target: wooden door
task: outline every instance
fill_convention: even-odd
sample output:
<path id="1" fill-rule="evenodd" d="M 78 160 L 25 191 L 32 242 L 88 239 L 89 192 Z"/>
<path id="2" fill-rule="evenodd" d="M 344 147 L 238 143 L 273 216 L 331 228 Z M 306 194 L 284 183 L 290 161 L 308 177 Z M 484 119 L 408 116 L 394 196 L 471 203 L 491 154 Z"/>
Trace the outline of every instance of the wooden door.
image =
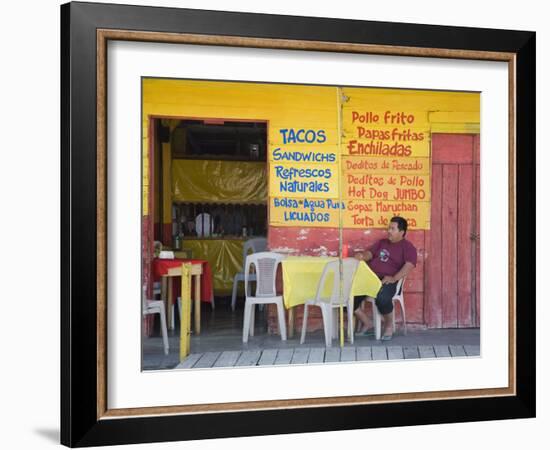
<path id="1" fill-rule="evenodd" d="M 428 328 L 458 328 L 479 326 L 479 199 L 479 135 L 432 134 L 432 188 L 431 229 L 426 234 L 425 306 L 425 320 Z"/>

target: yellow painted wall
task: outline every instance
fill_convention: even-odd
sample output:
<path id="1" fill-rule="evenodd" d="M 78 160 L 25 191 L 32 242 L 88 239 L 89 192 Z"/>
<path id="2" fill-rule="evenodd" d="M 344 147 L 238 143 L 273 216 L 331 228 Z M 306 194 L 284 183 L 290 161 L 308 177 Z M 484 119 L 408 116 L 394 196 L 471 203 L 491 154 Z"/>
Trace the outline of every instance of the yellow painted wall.
<path id="1" fill-rule="evenodd" d="M 429 228 L 430 133 L 434 132 L 479 133 L 480 94 L 387 89 L 379 89 L 228 82 L 152 79 L 143 79 L 144 214 L 147 214 L 148 181 L 147 176 L 148 121 L 150 116 L 161 117 L 264 121 L 268 122 L 269 198 L 271 224 L 283 226 L 338 226 L 340 201 L 351 203 L 358 209 L 376 208 L 376 200 L 365 198 L 350 198 L 350 184 L 358 184 L 348 174 L 360 181 L 364 173 L 384 177 L 385 185 L 380 190 L 381 196 L 394 194 L 388 180 L 392 175 L 411 177 L 403 183 L 417 183 L 420 178 L 428 195 L 417 203 L 419 210 L 402 214 L 406 217 L 415 217 L 416 228 L 424 229 Z M 360 143 L 364 147 L 385 133 L 389 133 L 390 139 L 383 143 L 409 146 L 409 156 L 357 155 Z M 324 160 L 300 162 L 277 159 L 282 153 L 326 155 Z M 368 223 L 356 223 L 348 211 L 342 214 L 344 227 L 366 227 Z M 308 220 L 289 220 L 288 213 L 314 211 Z M 291 135 L 285 130 L 304 131 L 301 135 L 303 142 L 283 142 Z M 315 132 L 322 130 L 323 134 L 309 143 L 303 139 L 308 130 Z M 318 169 L 330 172 L 330 177 L 315 178 L 306 172 Z M 376 169 L 357 168 L 356 162 L 363 160 L 378 164 Z M 399 112 L 415 118 L 411 123 L 398 123 Z M 423 140 L 403 141 L 412 133 L 423 136 Z M 296 209 L 280 206 L 287 201 L 296 203 Z M 313 223 L 309 220 L 319 218 L 315 213 L 320 213 L 322 222 Z M 408 169 L 398 164 L 393 168 L 394 161 L 405 164 L 411 163 Z M 296 186 L 306 189 L 305 193 L 291 190 Z M 304 204 L 304 200 L 319 200 L 317 204 Z M 366 121 L 368 113 L 370 118 L 378 115 L 378 121 Z M 381 199 L 389 208 L 392 198 Z M 403 139 L 392 139 L 401 134 Z M 382 167 L 385 159 L 388 167 Z M 310 182 L 321 183 L 314 186 Z"/>
<path id="2" fill-rule="evenodd" d="M 268 84 L 219 82 L 152 79 L 143 79 L 143 104 L 144 158 L 143 162 L 144 174 L 147 174 L 148 122 L 150 116 L 186 118 L 222 118 L 228 120 L 268 121 L 268 141 L 270 146 L 279 144 L 280 138 L 278 129 L 288 127 L 310 128 L 322 124 L 331 130 L 333 148 L 336 148 L 335 133 L 336 119 L 334 87 L 315 87 L 310 89 L 302 86 Z M 148 180 L 144 178 L 144 214 L 147 214 Z"/>
<path id="3" fill-rule="evenodd" d="M 163 202 L 163 224 L 170 223 L 172 222 L 172 209 L 171 188 L 172 158 L 170 144 L 166 143 L 162 143 L 162 150 L 163 192 L 162 200 Z"/>

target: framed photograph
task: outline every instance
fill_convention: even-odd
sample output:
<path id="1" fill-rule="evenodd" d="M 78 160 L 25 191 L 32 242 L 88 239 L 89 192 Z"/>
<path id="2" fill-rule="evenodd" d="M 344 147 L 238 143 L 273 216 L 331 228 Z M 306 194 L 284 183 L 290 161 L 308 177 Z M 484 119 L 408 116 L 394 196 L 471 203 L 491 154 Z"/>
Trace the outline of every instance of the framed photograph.
<path id="1" fill-rule="evenodd" d="M 535 417 L 535 306 L 535 272 L 529 262 L 535 242 L 535 33 L 531 32 L 75 2 L 61 6 L 61 53 L 62 353 L 61 442 L 70 447 L 199 439 Z"/>

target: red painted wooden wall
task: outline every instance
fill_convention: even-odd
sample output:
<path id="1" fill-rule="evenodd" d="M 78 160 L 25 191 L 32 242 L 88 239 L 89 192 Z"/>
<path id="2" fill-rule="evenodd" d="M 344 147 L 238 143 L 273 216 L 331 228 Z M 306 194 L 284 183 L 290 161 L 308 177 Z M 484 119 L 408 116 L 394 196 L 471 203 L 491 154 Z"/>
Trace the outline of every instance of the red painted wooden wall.
<path id="1" fill-rule="evenodd" d="M 479 202 L 479 135 L 461 135 L 437 134 L 432 136 L 432 190 L 431 231 L 426 234 L 426 250 L 427 254 L 426 279 L 425 317 L 427 326 L 431 328 L 454 328 L 479 326 L 479 219 L 480 215 Z"/>
<path id="2" fill-rule="evenodd" d="M 412 328 L 454 328 L 479 326 L 479 239 L 475 239 L 475 235 L 479 236 L 479 135 L 432 134 L 432 192 L 431 229 L 427 231 L 409 231 L 406 236 L 418 250 L 417 266 L 407 278 L 405 288 L 407 323 Z M 314 255 L 327 254 L 337 256 L 339 231 L 334 228 L 304 228 L 270 227 L 268 235 L 270 249 L 287 249 L 298 255 Z M 343 235 L 344 244 L 349 245 L 351 252 L 364 249 L 386 235 L 384 230 L 345 229 Z M 321 329 L 323 325 L 319 314 L 314 307 L 308 323 L 308 331 Z M 272 333 L 277 331 L 276 314 L 274 310 L 269 316 L 269 329 Z M 301 329 L 302 308 L 296 308 L 295 330 Z"/>
<path id="3" fill-rule="evenodd" d="M 142 282 L 146 287 L 146 292 L 147 298 L 152 299 L 152 264 L 153 254 L 154 228 L 156 225 L 154 222 L 154 198 L 151 194 L 154 190 L 156 164 L 154 162 L 154 125 L 153 121 L 149 121 L 149 134 L 152 138 L 150 142 L 148 150 L 149 170 L 148 176 L 150 189 L 148 199 L 147 215 L 142 216 L 141 227 L 141 242 L 142 268 L 141 272 L 142 278 Z M 154 319 L 153 315 L 149 315 L 142 318 L 142 332 L 144 336 L 151 336 L 153 329 L 153 323 Z"/>

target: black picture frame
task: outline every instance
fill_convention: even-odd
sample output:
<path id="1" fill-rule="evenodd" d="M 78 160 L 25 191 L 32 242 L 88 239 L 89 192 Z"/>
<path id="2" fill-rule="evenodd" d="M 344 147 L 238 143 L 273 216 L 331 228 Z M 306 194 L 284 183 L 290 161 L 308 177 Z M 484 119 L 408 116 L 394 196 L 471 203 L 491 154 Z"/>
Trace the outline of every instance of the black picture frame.
<path id="1" fill-rule="evenodd" d="M 535 242 L 535 55 L 536 36 L 533 32 L 351 20 L 86 3 L 77 2 L 61 5 L 61 343 L 61 444 L 73 447 L 292 433 L 535 417 L 535 275 L 533 253 Z M 516 359 L 512 375 L 516 381 L 515 395 L 457 399 L 363 404 L 262 410 L 127 417 L 123 418 L 103 417 L 98 409 L 98 365 L 100 349 L 97 320 L 102 311 L 98 310 L 98 247 L 97 88 L 97 31 L 101 29 L 240 37 L 291 41 L 358 44 L 416 49 L 412 54 L 431 49 L 454 51 L 474 51 L 511 54 L 515 70 L 512 97 L 515 103 L 514 155 L 515 159 L 515 215 L 510 232 L 515 235 L 516 261 L 530 261 L 529 265 L 517 265 L 513 294 L 522 292 L 515 305 Z"/>

